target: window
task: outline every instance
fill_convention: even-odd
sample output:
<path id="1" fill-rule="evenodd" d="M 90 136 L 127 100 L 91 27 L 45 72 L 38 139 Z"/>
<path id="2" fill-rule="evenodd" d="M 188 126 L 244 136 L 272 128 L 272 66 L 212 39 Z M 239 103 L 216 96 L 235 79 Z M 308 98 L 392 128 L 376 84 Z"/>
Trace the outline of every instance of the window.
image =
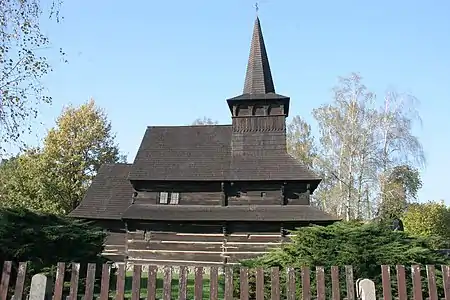
<path id="1" fill-rule="evenodd" d="M 175 192 L 172 192 L 170 196 L 171 196 L 170 199 L 170 204 L 178 204 L 179 202 L 179 193 Z"/>
<path id="2" fill-rule="evenodd" d="M 160 192 L 159 195 L 159 204 L 167 204 L 168 202 L 168 192 Z"/>
<path id="3" fill-rule="evenodd" d="M 159 204 L 179 204 L 179 193 L 177 192 L 160 192 L 159 195 Z"/>
<path id="4" fill-rule="evenodd" d="M 261 196 L 263 199 L 266 195 L 266 192 L 261 192 Z"/>

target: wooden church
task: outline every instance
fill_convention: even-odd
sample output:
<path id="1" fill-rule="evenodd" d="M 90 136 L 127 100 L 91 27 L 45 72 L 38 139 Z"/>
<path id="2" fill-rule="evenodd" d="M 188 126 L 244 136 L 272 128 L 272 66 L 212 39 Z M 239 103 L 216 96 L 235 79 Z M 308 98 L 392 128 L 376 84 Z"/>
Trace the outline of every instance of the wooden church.
<path id="1" fill-rule="evenodd" d="M 102 166 L 80 205 L 71 213 L 72 217 L 93 220 L 110 232 L 106 242 L 105 253 L 111 260 L 169 265 L 194 264 L 234 264 L 241 260 L 262 254 L 286 241 L 286 230 L 311 224 L 329 224 L 337 219 L 310 205 L 310 196 L 318 186 L 321 180 L 305 166 L 287 153 L 286 140 L 286 118 L 289 113 L 290 97 L 276 94 L 259 18 L 255 19 L 243 94 L 227 100 L 232 125 L 168 126 L 149 126 L 146 130 L 133 164 L 110 164 Z"/>

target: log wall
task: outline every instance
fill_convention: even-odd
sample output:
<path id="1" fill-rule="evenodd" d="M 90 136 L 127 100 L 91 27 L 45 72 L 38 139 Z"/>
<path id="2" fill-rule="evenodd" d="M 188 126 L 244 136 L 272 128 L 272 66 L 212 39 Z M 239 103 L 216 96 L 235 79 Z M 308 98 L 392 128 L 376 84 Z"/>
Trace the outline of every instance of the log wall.
<path id="1" fill-rule="evenodd" d="M 126 231 L 120 231 L 118 232 L 109 232 L 104 244 L 105 248 L 102 254 L 104 256 L 110 260 L 116 262 L 124 262 L 126 255 Z"/>
<path id="2" fill-rule="evenodd" d="M 251 258 L 264 254 L 271 248 L 281 246 L 282 240 L 280 233 L 266 233 L 262 232 L 248 233 L 233 233 L 229 234 L 211 233 L 183 233 L 156 231 L 136 231 L 128 233 L 128 245 L 127 243 L 128 262 L 133 263 L 140 263 L 162 265 L 210 265 L 237 264 L 239 260 Z"/>

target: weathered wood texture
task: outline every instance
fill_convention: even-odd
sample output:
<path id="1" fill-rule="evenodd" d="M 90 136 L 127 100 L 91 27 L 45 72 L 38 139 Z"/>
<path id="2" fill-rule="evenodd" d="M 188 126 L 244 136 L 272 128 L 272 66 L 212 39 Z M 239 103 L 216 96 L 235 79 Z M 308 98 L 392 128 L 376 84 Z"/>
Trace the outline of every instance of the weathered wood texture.
<path id="1" fill-rule="evenodd" d="M 224 264 L 235 264 L 243 259 L 252 258 L 266 253 L 270 249 L 281 245 L 281 234 L 263 234 L 259 233 L 251 234 L 185 234 L 169 232 L 130 232 L 128 241 L 127 252 L 129 261 L 133 262 L 170 265 L 188 264 L 205 265 Z"/>
<path id="2" fill-rule="evenodd" d="M 102 254 L 103 255 L 110 260 L 116 262 L 122 262 L 125 260 L 126 252 L 126 232 L 108 232 L 108 234 L 104 244 L 105 246 L 104 250 Z"/>
<path id="3" fill-rule="evenodd" d="M 277 267 L 266 269 L 250 269 L 243 267 L 236 269 L 227 266 L 221 273 L 216 266 L 206 268 L 199 266 L 193 268 L 164 266 L 158 270 L 157 266 L 134 264 L 130 279 L 126 274 L 124 264 L 119 267 L 115 283 L 111 279 L 113 275 L 110 271 L 110 265 L 102 265 L 88 264 L 87 269 L 75 263 L 59 263 L 57 267 L 57 275 L 54 279 L 53 300 L 72 299 L 82 297 L 86 300 L 115 298 L 115 300 L 134 299 L 209 299 L 213 300 L 224 299 L 331 299 L 335 300 L 346 299 L 356 299 L 354 274 L 351 266 L 325 268 L 320 266 L 316 267 L 289 268 L 281 270 Z M 442 272 L 437 272 L 435 266 L 413 266 L 409 269 L 412 276 L 407 278 L 413 285 L 408 289 L 405 277 L 405 266 L 398 265 L 394 268 L 386 265 L 380 267 L 381 279 L 377 299 L 409 299 L 450 300 L 450 275 L 449 266 L 438 266 Z M 15 299 L 27 299 L 24 293 L 29 287 L 25 285 L 27 272 L 27 263 L 19 263 L 17 276 L 11 274 L 13 263 L 8 261 L 3 264 L 0 288 L 0 300 Z M 72 265 L 72 278 L 65 278 L 62 274 Z M 95 268 L 101 268 L 101 274 L 95 272 Z M 280 280 L 285 271 L 286 280 Z M 86 270 L 85 274 L 79 273 L 80 269 Z M 339 279 L 339 272 L 345 276 Z M 86 284 L 79 288 L 81 281 Z M 96 282 L 101 284 L 95 287 Z"/>

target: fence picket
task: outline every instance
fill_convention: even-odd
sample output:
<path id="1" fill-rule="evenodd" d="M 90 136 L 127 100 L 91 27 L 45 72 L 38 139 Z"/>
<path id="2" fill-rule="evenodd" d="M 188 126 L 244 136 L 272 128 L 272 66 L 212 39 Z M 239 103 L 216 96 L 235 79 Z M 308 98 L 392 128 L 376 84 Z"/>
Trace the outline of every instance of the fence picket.
<path id="1" fill-rule="evenodd" d="M 195 268 L 194 291 L 194 300 L 202 300 L 203 298 L 203 268 L 201 267 L 197 267 Z"/>
<path id="2" fill-rule="evenodd" d="M 182 265 L 179 269 L 179 282 L 178 299 L 181 300 L 187 299 L 187 281 L 188 277 L 187 274 L 188 270 L 187 267 L 183 266 Z M 155 285 L 156 283 L 156 276 L 155 278 Z"/>
<path id="3" fill-rule="evenodd" d="M 316 267 L 316 282 L 317 300 L 325 300 L 326 293 L 325 290 L 325 280 L 324 267 L 320 266 Z"/>
<path id="4" fill-rule="evenodd" d="M 148 268 L 147 290 L 147 300 L 154 300 L 156 299 L 157 275 L 157 270 L 158 272 L 157 266 L 153 265 L 150 265 Z"/>
<path id="5" fill-rule="evenodd" d="M 355 288 L 353 276 L 353 270 L 352 266 L 347 266 L 349 265 L 345 266 L 346 284 L 347 296 L 347 300 L 355 300 Z"/>
<path id="6" fill-rule="evenodd" d="M 249 298 L 249 293 L 248 278 L 249 272 L 248 268 L 244 267 L 240 268 L 240 300 L 248 300 Z"/>
<path id="7" fill-rule="evenodd" d="M 399 300 L 407 300 L 408 298 L 407 293 L 406 282 L 405 267 L 402 265 L 397 265 L 396 267 L 397 279 L 398 299 Z"/>
<path id="8" fill-rule="evenodd" d="M 229 267 L 225 267 L 225 300 L 232 300 L 233 298 L 233 270 L 232 268 L 228 266 Z M 247 291 L 248 289 L 248 283 L 247 285 Z"/>
<path id="9" fill-rule="evenodd" d="M 445 300 L 450 300 L 450 267 L 445 265 L 442 265 L 441 268 L 443 276 L 443 286 L 444 290 Z"/>
<path id="10" fill-rule="evenodd" d="M 166 266 L 164 269 L 163 291 L 163 300 L 171 300 L 171 293 L 172 275 L 172 269 L 170 266 Z"/>
<path id="11" fill-rule="evenodd" d="M 287 269 L 287 281 L 286 288 L 287 300 L 295 300 L 296 296 L 295 274 L 295 269 L 290 267 L 288 268 Z"/>
<path id="12" fill-rule="evenodd" d="M 392 300 L 391 280 L 390 275 L 390 266 L 386 265 L 382 265 L 381 267 L 382 277 L 382 281 L 383 299 L 386 300 Z"/>
<path id="13" fill-rule="evenodd" d="M 85 291 L 84 300 L 92 300 L 93 298 L 94 290 L 95 274 L 96 268 L 96 264 L 94 263 L 89 263 L 87 269 L 86 283 L 85 287 Z"/>
<path id="14" fill-rule="evenodd" d="M 1 278 L 0 289 L 0 300 L 6 300 L 7 298 L 8 289 L 9 285 L 12 262 L 10 261 L 5 261 L 3 265 L 3 269 Z"/>
<path id="15" fill-rule="evenodd" d="M 218 299 L 218 267 L 214 266 L 213 265 L 210 269 L 210 300 L 214 300 Z"/>
<path id="16" fill-rule="evenodd" d="M 109 294 L 110 274 L 110 265 L 108 264 L 103 264 L 102 269 L 101 279 L 101 283 L 100 300 L 108 300 L 109 298 Z"/>
<path id="17" fill-rule="evenodd" d="M 118 275 L 116 281 L 116 296 L 115 300 L 122 300 L 124 299 L 125 285 L 125 279 L 126 275 L 125 264 L 120 264 L 122 265 L 119 265 Z"/>
<path id="18" fill-rule="evenodd" d="M 335 300 L 340 300 L 340 294 L 339 275 L 339 268 L 336 266 L 332 266 L 331 268 L 331 272 L 332 290 L 332 299 Z"/>
<path id="19" fill-rule="evenodd" d="M 142 266 L 137 264 L 133 266 L 132 285 L 132 291 L 131 300 L 139 300 L 140 296 L 140 284 L 141 280 Z"/>
<path id="20" fill-rule="evenodd" d="M 264 270 L 262 267 L 258 267 L 256 270 L 256 300 L 264 300 L 264 296 L 265 292 L 264 287 Z"/>
<path id="21" fill-rule="evenodd" d="M 25 281 L 27 267 L 27 263 L 25 262 L 20 262 L 18 268 L 17 278 L 16 281 L 14 293 L 14 300 L 21 300 L 23 296 L 24 285 Z"/>
<path id="22" fill-rule="evenodd" d="M 78 263 L 72 263 L 71 266 L 72 269 L 71 274 L 70 288 L 69 297 L 70 300 L 77 300 L 78 293 L 79 277 L 80 264 Z"/>
<path id="23" fill-rule="evenodd" d="M 426 267 L 427 277 L 429 296 L 429 300 L 438 300 L 438 296 L 436 284 L 435 267 L 434 265 L 427 265 Z"/>
<path id="24" fill-rule="evenodd" d="M 308 267 L 303 267 L 301 268 L 302 288 L 302 299 L 305 300 L 310 300 L 311 298 L 310 276 L 310 271 Z"/>
<path id="25" fill-rule="evenodd" d="M 279 268 L 277 267 L 272 267 L 271 270 L 271 300 L 279 300 L 280 298 L 280 287 L 279 272 Z"/>
<path id="26" fill-rule="evenodd" d="M 420 266 L 418 265 L 413 265 L 411 268 L 412 275 L 413 289 L 413 299 L 416 300 L 422 300 L 422 287 L 420 271 Z"/>

